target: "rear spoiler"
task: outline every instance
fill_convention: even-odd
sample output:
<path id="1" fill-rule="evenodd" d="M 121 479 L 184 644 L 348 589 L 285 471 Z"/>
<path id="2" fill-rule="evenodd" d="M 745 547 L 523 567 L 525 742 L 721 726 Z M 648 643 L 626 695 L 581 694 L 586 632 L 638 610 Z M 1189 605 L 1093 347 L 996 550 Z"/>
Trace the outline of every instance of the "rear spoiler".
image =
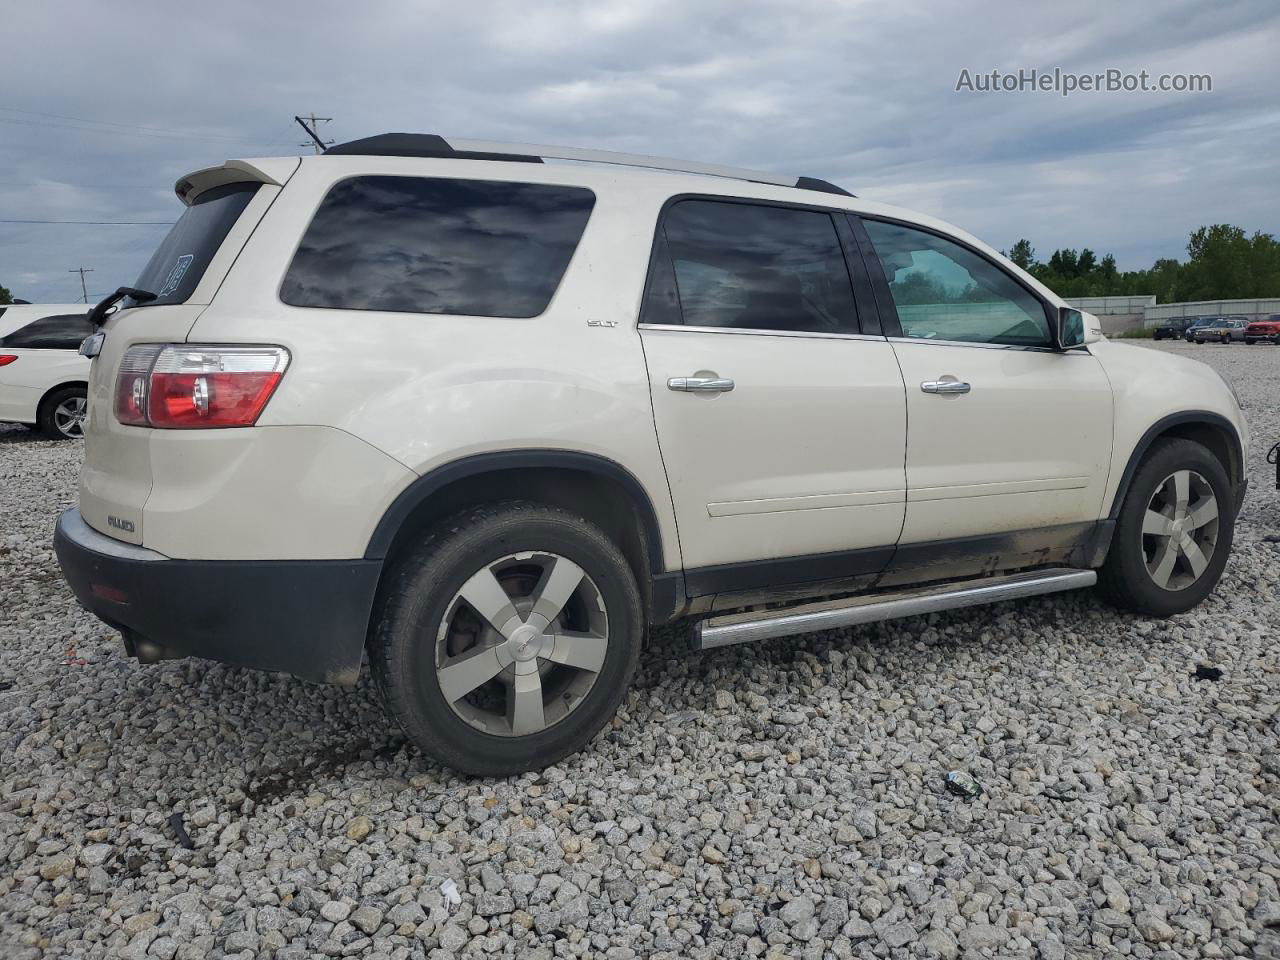
<path id="1" fill-rule="evenodd" d="M 296 170 L 300 163 L 300 157 L 274 157 L 248 160 L 229 160 L 222 164 L 193 172 L 179 179 L 175 185 L 175 192 L 180 200 L 189 207 L 200 194 L 212 188 L 231 183 L 254 182 L 277 186 L 282 186 Z"/>

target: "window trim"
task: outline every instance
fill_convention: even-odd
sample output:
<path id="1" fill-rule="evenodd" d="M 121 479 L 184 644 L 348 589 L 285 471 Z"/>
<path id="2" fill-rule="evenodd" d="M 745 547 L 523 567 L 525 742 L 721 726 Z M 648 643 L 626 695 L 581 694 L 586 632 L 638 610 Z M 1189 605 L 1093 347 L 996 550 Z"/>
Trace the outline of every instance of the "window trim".
<path id="1" fill-rule="evenodd" d="M 872 282 L 855 268 L 857 249 L 850 250 L 851 235 L 841 230 L 841 219 L 850 211 L 828 206 L 730 195 L 687 192 L 668 196 L 658 211 L 650 247 L 650 254 L 637 310 L 637 330 L 675 330 L 696 333 L 727 333 L 740 335 L 779 336 L 806 339 L 885 340 L 882 333 L 868 333 L 868 327 L 879 327 L 879 317 L 873 315 L 875 323 L 865 323 L 862 311 L 864 303 L 872 303 Z M 827 214 L 830 218 L 851 287 L 856 333 L 825 333 L 813 331 L 780 330 L 654 323 L 645 320 L 649 290 L 658 264 L 659 252 L 665 240 L 665 221 L 670 208 L 686 199 L 788 209 Z"/>
<path id="2" fill-rule="evenodd" d="M 529 321 L 541 318 L 551 310 L 578 256 L 597 209 L 599 196 L 593 188 L 584 184 L 449 175 L 409 173 L 374 173 L 362 172 L 340 176 L 324 184 L 319 196 L 287 257 L 275 289 L 275 299 L 278 304 L 292 310 L 318 310 L 385 314 L 398 316 L 462 318 L 482 320 Z M 282 290 L 294 261 L 321 208 L 331 192 L 343 182 L 368 178 L 444 180 L 473 183 L 515 184 L 520 185 L 554 187 L 583 190 L 591 195 L 591 205 L 585 222 L 563 271 L 541 312 L 529 316 L 505 316 L 478 314 L 389 310 L 348 307 L 321 306 L 292 304 L 283 299 Z"/>
<path id="3" fill-rule="evenodd" d="M 860 243 L 866 243 L 864 261 L 877 293 L 877 303 L 887 338 L 896 342 L 919 343 L 968 347 L 979 347 L 1053 353 L 1061 353 L 1053 344 L 1053 328 L 1056 320 L 1057 306 L 985 252 L 960 238 L 941 230 L 909 220 L 887 216 L 874 216 L 846 211 Z M 955 244 L 980 258 L 1002 273 L 1034 298 L 1041 305 L 1050 335 L 1046 345 L 1004 344 L 931 338 L 907 337 L 903 332 L 895 303 L 879 257 L 863 221 L 869 221 L 899 226 L 932 235 Z"/>

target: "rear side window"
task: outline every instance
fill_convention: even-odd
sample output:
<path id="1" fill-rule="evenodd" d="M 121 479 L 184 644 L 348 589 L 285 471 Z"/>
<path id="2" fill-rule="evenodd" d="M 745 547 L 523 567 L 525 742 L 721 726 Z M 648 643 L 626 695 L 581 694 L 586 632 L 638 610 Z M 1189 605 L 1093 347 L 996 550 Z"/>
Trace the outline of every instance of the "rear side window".
<path id="1" fill-rule="evenodd" d="M 517 318 L 535 317 L 544 311 L 556 290 L 581 237 L 594 204 L 594 194 L 585 188 L 554 185 L 416 177 L 366 176 L 343 180 L 328 192 L 308 228 L 286 274 L 280 294 L 284 303 L 305 307 Z"/>
<path id="2" fill-rule="evenodd" d="M 683 323 L 690 326 L 821 333 L 858 333 L 851 282 L 831 215 L 820 211 L 705 200 L 683 200 L 668 208 L 658 238 L 645 307 L 645 323 Z"/>
<path id="3" fill-rule="evenodd" d="M 127 306 L 185 303 L 192 295 L 212 259 L 260 186 L 256 183 L 234 183 L 212 188 L 199 195 L 176 222 L 133 286 L 157 294 L 156 299 L 139 304 L 129 300 Z"/>
<path id="4" fill-rule="evenodd" d="M 87 314 L 63 314 L 44 317 L 31 322 L 0 339 L 0 347 L 36 349 L 60 349 L 75 350 L 94 330 L 87 320 Z"/>

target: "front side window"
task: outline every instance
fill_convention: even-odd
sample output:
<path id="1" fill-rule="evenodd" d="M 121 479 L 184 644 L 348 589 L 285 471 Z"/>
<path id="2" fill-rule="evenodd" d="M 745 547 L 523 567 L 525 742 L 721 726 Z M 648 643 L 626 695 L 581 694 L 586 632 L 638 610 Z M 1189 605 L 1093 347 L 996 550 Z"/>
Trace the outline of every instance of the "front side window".
<path id="1" fill-rule="evenodd" d="M 261 185 L 255 182 L 224 184 L 201 193 L 179 218 L 144 269 L 133 286 L 156 294 L 156 298 L 140 304 L 129 300 L 127 306 L 174 304 L 184 303 L 191 297 L 213 258 Z"/>
<path id="2" fill-rule="evenodd" d="M 0 339 L 0 347 L 8 348 L 76 350 L 94 330 L 87 320 L 87 313 L 47 316 L 33 321 Z"/>
<path id="3" fill-rule="evenodd" d="M 517 318 L 535 317 L 545 310 L 566 269 L 583 232 L 594 203 L 594 193 L 584 188 L 554 185 L 399 176 L 362 176 L 341 181 L 330 189 L 309 226 L 287 272 L 279 295 L 284 303 L 305 307 Z"/>
<path id="4" fill-rule="evenodd" d="M 644 320 L 651 322 L 682 322 L 690 326 L 821 333 L 858 333 L 857 320 L 850 280 L 832 219 L 826 212 L 706 200 L 683 200 L 668 209 L 659 233 L 655 268 L 651 273 Z"/>
<path id="5" fill-rule="evenodd" d="M 882 265 L 905 337 L 951 341 L 1026 346 L 1050 346 L 1053 342 L 1043 303 L 993 263 L 965 247 L 934 234 L 912 228 L 868 219 L 863 221 Z"/>

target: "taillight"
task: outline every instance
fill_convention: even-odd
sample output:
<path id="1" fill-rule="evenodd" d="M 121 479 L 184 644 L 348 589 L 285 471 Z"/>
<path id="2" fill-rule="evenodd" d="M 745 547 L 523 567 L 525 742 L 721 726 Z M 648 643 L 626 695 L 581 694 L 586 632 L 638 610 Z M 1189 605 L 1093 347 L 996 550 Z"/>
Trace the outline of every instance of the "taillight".
<path id="1" fill-rule="evenodd" d="M 141 345 L 130 348 L 122 360 L 116 384 L 115 403 L 116 417 L 122 424 L 170 428 L 249 427 L 255 423 L 286 370 L 291 355 L 283 347 L 265 346 Z"/>
<path id="2" fill-rule="evenodd" d="M 6 366 L 12 363 L 18 359 L 18 355 L 0 355 L 0 367 Z"/>

